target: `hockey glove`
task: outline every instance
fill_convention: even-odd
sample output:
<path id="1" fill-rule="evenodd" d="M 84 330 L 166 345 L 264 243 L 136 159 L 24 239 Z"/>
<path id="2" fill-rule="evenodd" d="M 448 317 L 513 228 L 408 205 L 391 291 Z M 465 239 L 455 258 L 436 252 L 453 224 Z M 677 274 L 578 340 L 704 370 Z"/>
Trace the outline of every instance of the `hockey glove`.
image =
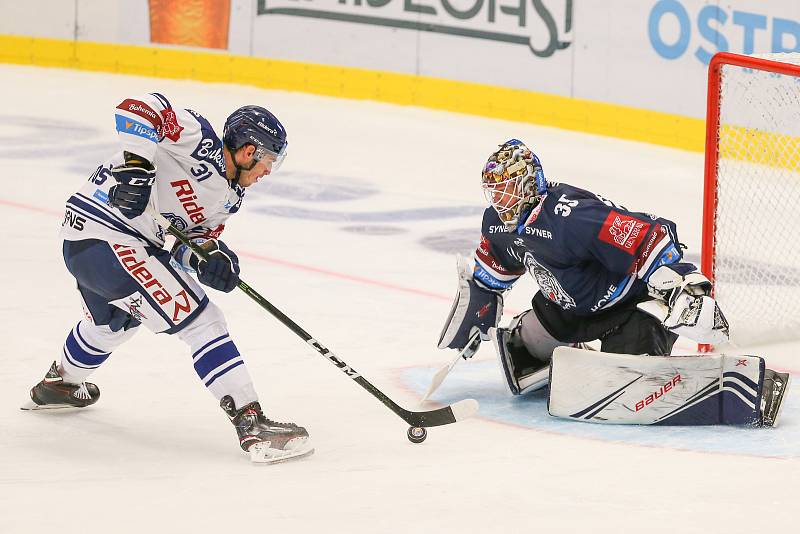
<path id="1" fill-rule="evenodd" d="M 442 349 L 449 348 L 461 350 L 466 346 L 472 333 L 477 329 L 481 332 L 481 338 L 488 339 L 487 331 L 491 327 L 496 327 L 502 315 L 503 305 L 503 296 L 498 292 L 490 289 L 473 279 L 469 263 L 465 258 L 459 256 L 457 266 L 459 280 L 457 294 L 439 339 L 438 348 Z"/>
<path id="2" fill-rule="evenodd" d="M 660 320 L 668 330 L 700 343 L 720 344 L 729 340 L 729 326 L 727 321 L 715 300 L 709 296 L 713 284 L 690 264 L 675 264 L 662 266 L 655 270 L 648 280 L 648 290 L 655 299 L 639 303 L 636 307 Z"/>
<path id="3" fill-rule="evenodd" d="M 109 203 L 118 208 L 127 219 L 132 219 L 143 214 L 148 204 L 155 177 L 156 169 L 148 160 L 134 154 L 125 151 L 125 164 L 112 167 L 111 172 L 113 176 L 118 183 L 109 190 Z"/>
<path id="4" fill-rule="evenodd" d="M 221 241 L 216 239 L 211 239 L 199 245 L 210 255 L 207 261 L 193 256 L 189 264 L 198 272 L 198 280 L 203 284 L 219 291 L 230 292 L 238 285 L 239 279 L 238 275 L 240 271 L 238 256 Z"/>
<path id="5" fill-rule="evenodd" d="M 667 302 L 674 299 L 681 291 L 696 297 L 711 295 L 712 284 L 702 273 L 698 272 L 693 264 L 687 263 L 676 263 L 658 267 L 646 281 L 651 295 Z"/>

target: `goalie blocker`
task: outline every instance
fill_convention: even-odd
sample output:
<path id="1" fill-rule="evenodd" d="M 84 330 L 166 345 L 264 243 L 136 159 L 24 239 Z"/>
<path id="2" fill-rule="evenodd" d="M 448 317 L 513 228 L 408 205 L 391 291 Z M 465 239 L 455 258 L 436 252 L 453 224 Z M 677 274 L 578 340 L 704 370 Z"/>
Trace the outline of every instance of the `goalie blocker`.
<path id="1" fill-rule="evenodd" d="M 550 389 L 548 399 L 548 410 L 551 415 L 587 422 L 619 424 L 670 425 L 735 425 L 776 426 L 790 378 L 788 373 L 780 373 L 765 368 L 764 360 L 758 356 L 717 354 L 685 356 L 646 356 L 597 352 L 560 346 L 554 351 L 550 369 Z"/>
<path id="2" fill-rule="evenodd" d="M 459 255 L 457 260 L 458 288 L 456 296 L 447 319 L 440 335 L 438 345 L 440 349 L 450 348 L 460 350 L 464 349 L 469 343 L 476 330 L 480 331 L 481 339 L 488 339 L 488 328 L 496 327 L 503 313 L 503 298 L 500 292 L 490 289 L 474 279 L 468 260 Z"/>

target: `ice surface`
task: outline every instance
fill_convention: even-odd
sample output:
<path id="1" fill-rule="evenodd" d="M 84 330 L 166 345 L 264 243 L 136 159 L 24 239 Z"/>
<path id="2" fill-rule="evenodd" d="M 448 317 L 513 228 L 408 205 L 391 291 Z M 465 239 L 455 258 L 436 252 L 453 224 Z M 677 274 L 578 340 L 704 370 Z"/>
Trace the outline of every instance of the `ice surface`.
<path id="1" fill-rule="evenodd" d="M 226 313 L 232 335 L 247 361 L 269 417 L 307 425 L 317 453 L 306 460 L 266 467 L 253 466 L 239 449 L 233 428 L 195 376 L 187 351 L 179 340 L 142 331 L 92 376 L 103 392 L 99 404 L 79 413 L 19 411 L 28 391 L 59 355 L 66 333 L 80 317 L 79 299 L 61 259 L 57 235 L 65 199 L 115 147 L 113 108 L 124 96 L 158 90 L 178 105 L 200 111 L 219 129 L 230 111 L 248 102 L 266 105 L 280 117 L 290 133 L 290 155 L 280 173 L 249 191 L 242 211 L 231 220 L 224 237 L 241 258 L 244 279 L 365 377 L 406 408 L 414 409 L 435 371 L 453 356 L 434 347 L 456 286 L 454 253 L 471 251 L 477 240 L 483 203 L 478 172 L 495 145 L 512 136 L 524 139 L 542 159 L 548 177 L 597 191 L 619 203 L 675 219 L 692 258 L 699 255 L 702 190 L 702 155 L 533 126 L 425 110 L 231 86 L 2 65 L 3 98 L 0 102 L 1 221 L 0 320 L 4 352 L 0 393 L 0 532 L 215 532 L 480 533 L 503 532 L 792 532 L 797 529 L 792 511 L 800 496 L 800 420 L 793 390 L 780 428 L 774 430 L 623 428 L 556 421 L 546 415 L 542 395 L 510 398 L 487 345 L 471 361 L 461 362 L 433 398 L 442 403 L 473 396 L 482 402 L 478 418 L 431 430 L 424 444 L 409 444 L 403 422 L 239 292 L 211 295 Z M 798 374 L 797 344 L 746 349 L 767 357 L 769 365 Z M 525 278 L 507 300 L 508 313 L 524 310 L 535 286 Z M 681 351 L 692 351 L 692 343 L 679 341 Z"/>

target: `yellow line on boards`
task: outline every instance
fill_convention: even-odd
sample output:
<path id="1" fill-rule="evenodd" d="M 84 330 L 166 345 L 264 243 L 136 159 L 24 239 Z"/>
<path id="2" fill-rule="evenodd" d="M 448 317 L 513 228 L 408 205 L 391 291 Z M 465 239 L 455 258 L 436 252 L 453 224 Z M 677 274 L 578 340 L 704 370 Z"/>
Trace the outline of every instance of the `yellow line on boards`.
<path id="1" fill-rule="evenodd" d="M 270 89 L 277 89 L 353 99 L 365 99 L 403 105 L 409 105 L 548 126 L 700 152 L 704 150 L 704 120 L 619 105 L 473 83 L 379 71 L 232 55 L 226 53 L 169 48 L 100 43 L 6 35 L 0 35 L 0 62 L 158 77 L 245 84 Z"/>

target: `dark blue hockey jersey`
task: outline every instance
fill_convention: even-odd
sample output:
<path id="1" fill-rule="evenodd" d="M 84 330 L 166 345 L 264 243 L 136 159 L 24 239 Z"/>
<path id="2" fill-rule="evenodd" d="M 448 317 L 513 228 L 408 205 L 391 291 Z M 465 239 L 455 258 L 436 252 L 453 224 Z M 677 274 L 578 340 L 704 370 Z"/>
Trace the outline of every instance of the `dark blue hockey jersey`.
<path id="1" fill-rule="evenodd" d="M 476 252 L 474 278 L 490 288 L 502 290 L 509 288 L 526 270 L 531 272 L 544 296 L 564 309 L 579 315 L 593 315 L 647 292 L 646 280 L 658 266 L 680 262 L 682 256 L 674 222 L 652 215 L 630 211 L 594 193 L 565 184 L 551 183 L 543 199 L 522 221 L 515 232 L 508 232 L 493 208 L 487 208 L 483 217 L 481 241 Z"/>

